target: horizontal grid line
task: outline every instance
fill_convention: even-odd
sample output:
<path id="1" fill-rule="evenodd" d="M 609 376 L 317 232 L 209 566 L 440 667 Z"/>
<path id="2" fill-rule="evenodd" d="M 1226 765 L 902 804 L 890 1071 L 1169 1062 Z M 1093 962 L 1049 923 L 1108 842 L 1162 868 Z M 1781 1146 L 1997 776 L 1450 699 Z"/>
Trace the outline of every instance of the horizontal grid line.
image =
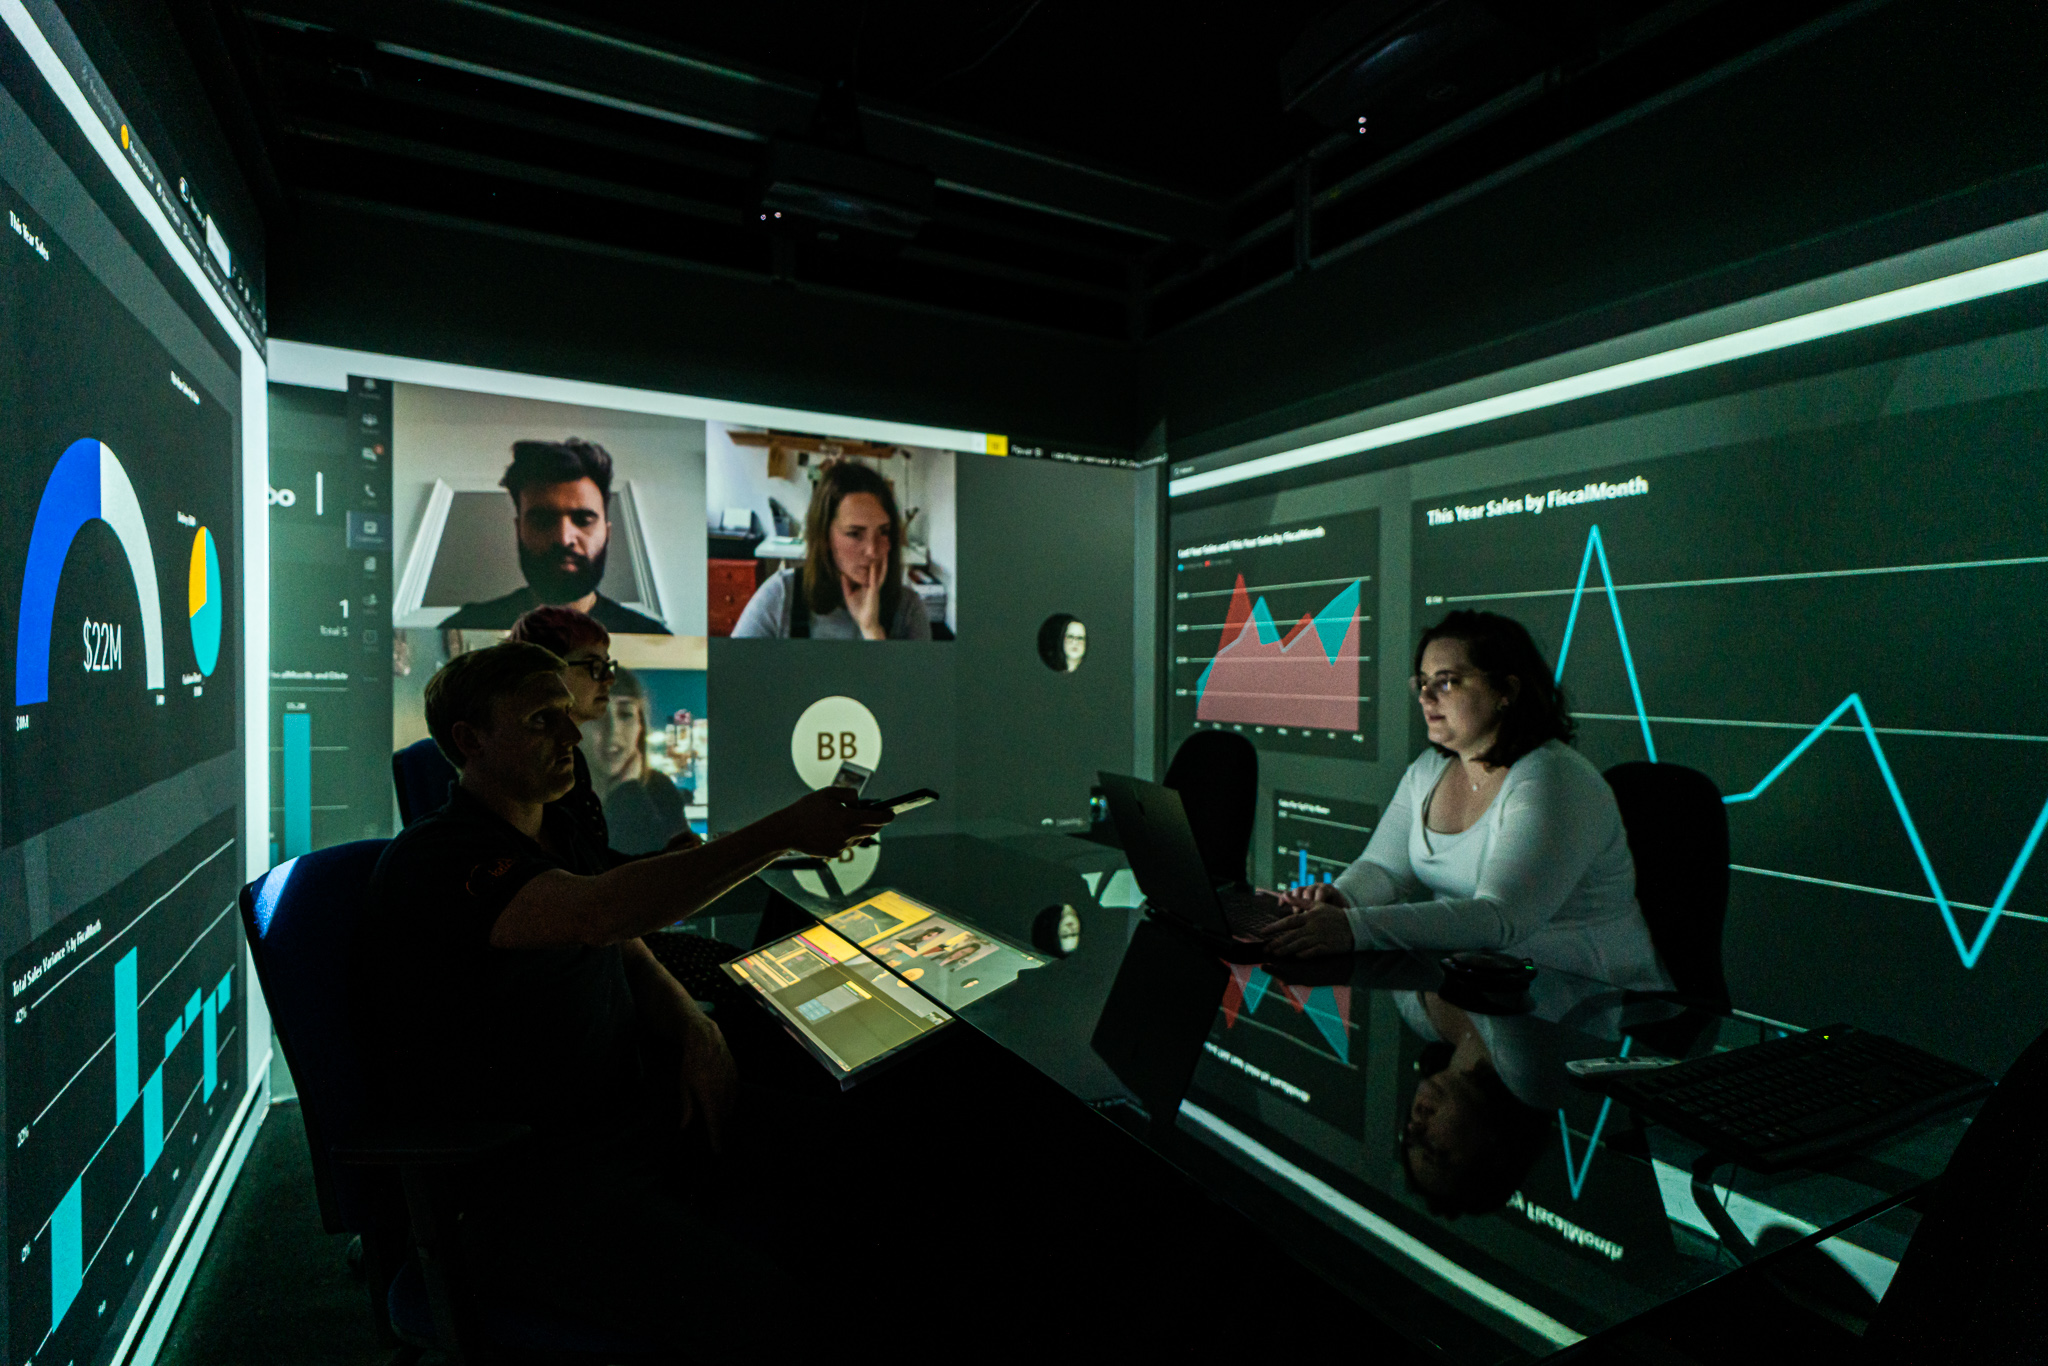
<path id="1" fill-rule="evenodd" d="M 63 976 L 40 992 L 27 1008 L 34 1010 L 51 994 L 119 939 L 131 931 L 159 906 L 173 895 L 210 863 L 235 844 L 232 837 L 204 858 L 127 924 L 107 937 L 87 955 L 71 967 Z"/>
<path id="2" fill-rule="evenodd" d="M 1266 663 L 1283 664 L 1298 664 L 1298 657 L 1291 657 L 1280 659 L 1262 659 L 1231 655 L 1234 664 L 1247 666 Z M 1176 658 L 1176 667 L 1191 667 L 1208 664 L 1224 656 L 1220 654 L 1215 656 Z M 1362 663 L 1373 662 L 1373 657 L 1364 655 L 1350 656 L 1340 654 L 1326 658 L 1331 665 L 1343 662 L 1354 662 Z"/>
<path id="3" fill-rule="evenodd" d="M 1211 623 L 1199 622 L 1177 623 L 1177 629 L 1182 631 L 1203 630 L 1221 630 L 1229 628 L 1233 624 L 1227 621 Z M 1358 615 L 1344 620 L 1361 623 L 1373 620 L 1370 615 Z M 1298 617 L 1295 622 L 1289 622 L 1290 627 L 1298 623 Z M 1236 623 L 1241 627 L 1247 623 Z"/>
<path id="4" fill-rule="evenodd" d="M 1242 590 L 1248 594 L 1297 588 L 1322 587 L 1370 581 L 1372 575 L 1347 575 L 1341 577 L 1272 584 L 1248 585 Z M 1233 587 L 1228 589 L 1202 590 L 1177 593 L 1176 600 L 1190 600 L 1199 598 L 1219 596 L 1231 596 L 1240 590 Z"/>
<path id="5" fill-rule="evenodd" d="M 1573 711 L 1574 718 L 1585 720 L 1622 721 L 1635 724 L 1644 719 L 1659 724 L 1670 724 L 1811 731 L 1816 729 L 1811 723 L 1650 715 L 1642 719 L 1634 713 L 1604 713 Z M 1869 728 L 1882 735 L 2040 743 L 2048 743 L 2048 735 L 1957 731 L 1874 726 Z M 1860 724 L 1840 723 L 1828 726 L 1826 730 L 1848 734 L 1861 734 L 1864 728 Z"/>
<path id="6" fill-rule="evenodd" d="M 1938 906 L 1944 904 L 1933 897 L 1902 891 L 1730 863 L 1730 870 L 1762 876 Z M 2019 919 L 2048 924 L 2048 916 L 2012 910 L 2008 907 L 1997 912 L 2003 918 Z M 1991 914 L 1994 907 L 1951 899 L 1946 902 L 1947 906 Z"/>
<path id="7" fill-rule="evenodd" d="M 1322 817 L 1287 811 L 1283 809 L 1275 812 L 1275 818 L 1315 824 L 1369 835 L 1374 827 L 1370 826 L 1363 826 Z"/>
<path id="8" fill-rule="evenodd" d="M 2029 566 L 2048 564 L 2048 555 L 1979 560 L 1817 571 L 1804 571 L 1682 580 L 1612 584 L 1612 591 L 1619 592 L 1754 584 L 1763 583 Z M 1547 589 L 1456 595 L 1431 595 L 1443 603 L 1517 599 L 1573 595 L 1577 590 L 1573 588 Z"/>

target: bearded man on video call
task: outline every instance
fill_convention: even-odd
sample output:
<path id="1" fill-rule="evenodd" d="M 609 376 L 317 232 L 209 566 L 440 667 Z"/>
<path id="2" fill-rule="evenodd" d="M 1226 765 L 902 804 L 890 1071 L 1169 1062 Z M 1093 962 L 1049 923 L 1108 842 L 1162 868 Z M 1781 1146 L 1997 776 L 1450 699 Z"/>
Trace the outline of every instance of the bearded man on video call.
<path id="1" fill-rule="evenodd" d="M 541 605 L 566 606 L 585 613 L 613 634 L 671 634 L 663 623 L 598 593 L 605 569 L 611 525 L 606 513 L 613 472 L 611 455 L 599 444 L 571 436 L 563 441 L 522 440 L 512 444 L 513 459 L 500 482 L 514 500 L 518 558 L 526 585 L 495 599 L 467 604 L 440 624 L 443 629 L 508 629 L 524 612 Z"/>

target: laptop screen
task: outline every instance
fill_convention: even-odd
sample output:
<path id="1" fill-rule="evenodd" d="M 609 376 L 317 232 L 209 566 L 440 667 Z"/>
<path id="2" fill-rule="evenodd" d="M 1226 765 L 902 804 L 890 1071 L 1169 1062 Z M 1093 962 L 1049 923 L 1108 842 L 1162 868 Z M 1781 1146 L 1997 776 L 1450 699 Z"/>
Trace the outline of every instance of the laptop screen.
<path id="1" fill-rule="evenodd" d="M 1172 789 L 1129 776 L 1103 772 L 1098 775 L 1134 878 L 1152 906 L 1215 934 L 1230 933 L 1178 794 Z"/>
<path id="2" fill-rule="evenodd" d="M 729 976 L 758 993 L 819 1059 L 844 1081 L 951 1022 L 954 1017 L 829 927 L 817 926 L 787 937 L 723 966 Z"/>

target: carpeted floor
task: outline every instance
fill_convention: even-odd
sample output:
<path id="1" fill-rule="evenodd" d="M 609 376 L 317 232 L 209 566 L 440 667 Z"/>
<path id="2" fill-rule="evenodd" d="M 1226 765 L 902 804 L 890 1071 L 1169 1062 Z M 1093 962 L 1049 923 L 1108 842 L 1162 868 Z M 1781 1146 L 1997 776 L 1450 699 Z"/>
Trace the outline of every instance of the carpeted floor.
<path id="1" fill-rule="evenodd" d="M 321 1228 L 304 1128 L 295 1101 L 274 1104 L 259 1132 L 160 1354 L 162 1366 L 380 1366 L 392 1355 L 374 1337 L 364 1284 L 349 1273 L 345 1259 L 346 1235 L 328 1235 Z"/>

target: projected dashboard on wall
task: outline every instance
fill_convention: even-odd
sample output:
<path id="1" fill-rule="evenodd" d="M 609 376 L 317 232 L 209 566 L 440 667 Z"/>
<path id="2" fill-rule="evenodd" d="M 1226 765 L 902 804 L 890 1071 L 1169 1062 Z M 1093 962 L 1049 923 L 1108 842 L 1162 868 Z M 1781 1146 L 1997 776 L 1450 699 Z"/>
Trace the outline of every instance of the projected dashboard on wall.
<path id="1" fill-rule="evenodd" d="M 1371 681 L 1378 651 L 1377 584 L 1379 513 L 1373 510 L 1276 527 L 1246 527 L 1239 533 L 1175 544 L 1171 575 L 1173 712 L 1176 730 L 1221 729 L 1247 734 L 1262 746 L 1369 759 L 1377 757 L 1377 705 Z"/>
<path id="2" fill-rule="evenodd" d="M 0 256 L 0 439 L 29 478 L 0 517 L 0 582 L 19 586 L 15 623 L 14 714 L 0 753 L 0 841 L 10 845 L 235 747 L 233 686 L 208 686 L 235 677 L 233 633 L 222 629 L 235 500 L 233 425 L 219 403 L 193 403 L 173 385 L 179 365 L 60 243 L 46 263 L 17 239 Z M 82 340 L 78 347 L 50 344 L 53 319 Z M 97 363 L 81 368 L 73 358 L 86 349 Z"/>
<path id="3" fill-rule="evenodd" d="M 0 631 L 11 646 L 12 719 L 0 732 L 0 864 L 8 880 L 0 921 L 6 985 L 5 1060 L 6 1341 L 14 1363 L 102 1360 L 129 1334 L 249 1085 L 246 985 L 234 900 L 244 874 L 240 602 L 241 349 L 103 161 L 17 48 L 49 36 L 43 72 L 95 82 L 54 14 L 41 14 L 42 32 L 11 14 L 0 37 L 0 437 L 11 495 L 0 503 Z M 135 138 L 105 137 L 103 149 L 124 148 L 143 184 L 159 175 Z"/>
<path id="4" fill-rule="evenodd" d="M 2030 829 L 2048 796 L 2048 736 L 2041 735 L 2042 674 L 2019 664 L 2048 601 L 2048 528 L 2041 454 L 2048 441 L 2048 393 L 2024 388 L 1909 407 L 1924 359 L 1894 380 L 1905 403 L 1880 402 L 1844 420 L 1696 452 L 1592 467 L 1563 480 L 1513 481 L 1424 502 L 1412 511 L 1417 620 L 1463 606 L 1513 614 L 1547 645 L 1583 728 L 1579 747 L 1602 765 L 1641 759 L 1682 764 L 1713 776 L 1728 803 L 1740 895 L 1768 899 L 1781 917 L 1829 917 L 1840 935 L 1883 940 L 1904 959 L 1964 966 L 2038 957 L 2038 915 L 2012 903 L 2031 853 Z M 2025 334 L 1976 344 L 1974 360 L 2016 379 L 2027 374 L 2043 338 Z"/>
<path id="5" fill-rule="evenodd" d="M 1736 1006 L 1807 1026 L 1848 1018 L 1996 1072 L 2042 1027 L 2037 971 L 2047 952 L 2048 676 L 2036 663 L 2048 590 L 2048 312 L 2038 288 L 1818 350 L 1812 348 L 1580 412 L 1554 408 L 1537 421 L 1458 432 L 1382 487 L 1410 493 L 1382 511 L 1407 520 L 1408 555 L 1382 569 L 1417 632 L 1461 608 L 1502 613 L 1522 621 L 1554 664 L 1579 726 L 1576 747 L 1600 767 L 1647 760 L 1701 770 L 1722 792 L 1732 836 L 1732 890 L 1723 950 Z M 1365 534 L 1290 542 L 1302 526 L 1338 527 L 1363 495 L 1355 479 L 1325 484 L 1335 516 L 1277 522 L 1270 493 L 1233 502 L 1208 496 L 1181 523 L 1210 533 L 1174 551 L 1174 702 L 1181 726 L 1241 728 L 1263 748 L 1342 753 L 1349 713 L 1306 727 L 1308 693 L 1330 706 L 1339 659 L 1322 607 L 1376 562 L 1334 553 Z M 1346 783 L 1318 777 L 1317 797 L 1384 803 L 1401 766 L 1426 744 L 1416 717 L 1406 752 Z M 1305 478 L 1285 496 L 1289 514 L 1316 505 L 1318 485 Z M 1275 825 L 1289 876 L 1314 873 Z M 1363 632 L 1366 654 L 1413 648 Z M 1244 525 L 1225 543 L 1213 530 L 1236 515 Z"/>

